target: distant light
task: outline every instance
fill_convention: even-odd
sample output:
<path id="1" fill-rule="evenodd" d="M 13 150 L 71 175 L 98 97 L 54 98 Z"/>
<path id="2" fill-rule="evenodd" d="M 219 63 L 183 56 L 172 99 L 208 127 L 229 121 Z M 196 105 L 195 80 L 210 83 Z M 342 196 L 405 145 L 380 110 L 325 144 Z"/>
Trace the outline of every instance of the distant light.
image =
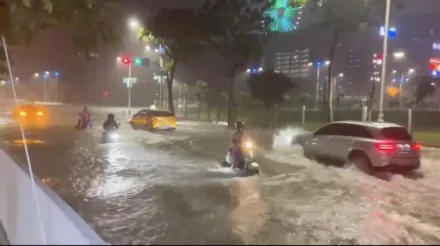
<path id="1" fill-rule="evenodd" d="M 148 45 L 146 45 L 145 48 L 147 51 L 151 50 L 151 47 Z"/>
<path id="2" fill-rule="evenodd" d="M 131 18 L 133 19 L 130 19 L 128 23 L 130 28 L 136 29 L 135 28 L 139 27 L 139 23 L 137 19 Z"/>
<path id="3" fill-rule="evenodd" d="M 309 67 L 313 66 L 313 63 L 309 63 L 308 65 Z"/>
<path id="4" fill-rule="evenodd" d="M 438 72 L 436 71 L 431 71 L 431 73 L 433 76 L 437 76 Z"/>
<path id="5" fill-rule="evenodd" d="M 121 61 L 121 57 L 118 57 L 116 58 L 119 63 Z"/>
<path id="6" fill-rule="evenodd" d="M 263 69 L 261 66 L 259 69 L 260 72 L 264 70 Z"/>
<path id="7" fill-rule="evenodd" d="M 340 72 L 339 77 L 343 77 L 344 75 L 345 74 L 341 73 Z"/>
<path id="8" fill-rule="evenodd" d="M 47 71 L 46 70 L 45 75 L 50 75 L 50 73 L 51 72 Z"/>
<path id="9" fill-rule="evenodd" d="M 59 72 L 55 72 L 54 74 L 57 78 L 60 74 Z"/>
<path id="10" fill-rule="evenodd" d="M 159 49 L 156 48 L 154 51 L 157 53 L 159 53 Z"/>
<path id="11" fill-rule="evenodd" d="M 410 68 L 408 71 L 409 74 L 410 72 L 410 74 L 415 72 L 415 69 Z"/>
<path id="12" fill-rule="evenodd" d="M 35 73 L 34 76 L 34 78 L 38 78 L 39 77 L 39 73 Z"/>
<path id="13" fill-rule="evenodd" d="M 393 75 L 394 74 L 398 72 L 395 70 L 392 71 Z"/>
<path id="14" fill-rule="evenodd" d="M 150 106 L 150 109 L 155 110 L 157 108 L 154 104 Z"/>
<path id="15" fill-rule="evenodd" d="M 401 59 L 405 57 L 405 53 L 402 51 L 397 51 L 399 52 L 394 52 L 393 55 L 395 59 Z"/>
<path id="16" fill-rule="evenodd" d="M 247 73 L 251 73 L 249 72 L 252 70 L 248 69 L 246 71 Z"/>
<path id="17" fill-rule="evenodd" d="M 330 64 L 330 61 L 324 61 L 326 62 L 323 64 L 328 65 Z"/>
<path id="18" fill-rule="evenodd" d="M 15 80 L 18 81 L 19 79 L 20 78 L 16 77 Z"/>
<path id="19" fill-rule="evenodd" d="M 397 29 L 394 27 L 390 27 L 388 31 L 388 37 L 393 38 L 397 36 Z M 381 26 L 379 32 L 380 36 L 385 36 L 385 27 L 383 26 Z"/>

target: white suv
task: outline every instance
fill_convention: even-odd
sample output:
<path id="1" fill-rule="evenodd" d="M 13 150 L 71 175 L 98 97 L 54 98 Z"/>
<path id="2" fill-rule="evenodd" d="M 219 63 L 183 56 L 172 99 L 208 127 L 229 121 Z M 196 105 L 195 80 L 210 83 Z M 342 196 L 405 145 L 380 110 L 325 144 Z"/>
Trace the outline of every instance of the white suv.
<path id="1" fill-rule="evenodd" d="M 421 145 L 413 141 L 411 136 L 404 127 L 393 123 L 367 122 L 355 121 L 337 121 L 326 125 L 313 133 L 299 136 L 298 143 L 301 144 L 304 150 L 304 155 L 309 158 L 322 158 L 346 163 L 350 162 L 355 163 L 373 170 L 380 169 L 387 167 L 397 167 L 408 170 L 412 170 L 420 168 L 420 155 Z"/>

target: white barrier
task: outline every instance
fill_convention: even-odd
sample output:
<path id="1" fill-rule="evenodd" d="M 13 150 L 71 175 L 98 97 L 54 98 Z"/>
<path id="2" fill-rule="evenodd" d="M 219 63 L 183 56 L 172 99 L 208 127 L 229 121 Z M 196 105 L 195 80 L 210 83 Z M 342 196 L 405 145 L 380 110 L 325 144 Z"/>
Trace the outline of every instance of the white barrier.
<path id="1" fill-rule="evenodd" d="M 45 244 L 40 227 L 40 220 L 37 212 L 35 200 L 32 195 L 31 180 L 29 175 L 23 168 L 18 165 L 2 150 L 0 150 L 0 213 L 0 220 L 6 233 L 8 241 L 13 245 L 21 244 L 24 245 L 41 245 Z M 106 244 L 80 216 L 57 195 L 37 178 L 35 178 L 36 184 L 36 190 L 39 201 L 46 239 L 46 244 L 51 245 L 99 245 Z"/>

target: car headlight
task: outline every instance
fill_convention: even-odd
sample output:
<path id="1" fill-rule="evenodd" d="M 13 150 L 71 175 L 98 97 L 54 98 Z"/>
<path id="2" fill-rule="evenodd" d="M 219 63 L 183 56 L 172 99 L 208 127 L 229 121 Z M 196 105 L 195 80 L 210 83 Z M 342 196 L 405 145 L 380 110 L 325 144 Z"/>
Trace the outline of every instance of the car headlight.
<path id="1" fill-rule="evenodd" d="M 248 148 L 252 148 L 253 147 L 253 143 L 251 142 L 246 142 L 245 147 Z"/>

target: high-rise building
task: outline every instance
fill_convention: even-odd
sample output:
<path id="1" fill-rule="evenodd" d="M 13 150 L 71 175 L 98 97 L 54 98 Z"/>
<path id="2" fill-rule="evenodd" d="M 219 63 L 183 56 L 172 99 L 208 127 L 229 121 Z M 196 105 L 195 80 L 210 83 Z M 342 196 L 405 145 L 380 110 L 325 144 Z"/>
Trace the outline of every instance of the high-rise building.
<path id="1" fill-rule="evenodd" d="M 274 70 L 282 73 L 292 78 L 296 77 L 305 78 L 309 77 L 309 68 L 310 58 L 309 49 L 304 49 L 300 50 L 295 50 L 288 52 L 279 52 L 275 53 L 273 64 L 274 64 Z"/>

